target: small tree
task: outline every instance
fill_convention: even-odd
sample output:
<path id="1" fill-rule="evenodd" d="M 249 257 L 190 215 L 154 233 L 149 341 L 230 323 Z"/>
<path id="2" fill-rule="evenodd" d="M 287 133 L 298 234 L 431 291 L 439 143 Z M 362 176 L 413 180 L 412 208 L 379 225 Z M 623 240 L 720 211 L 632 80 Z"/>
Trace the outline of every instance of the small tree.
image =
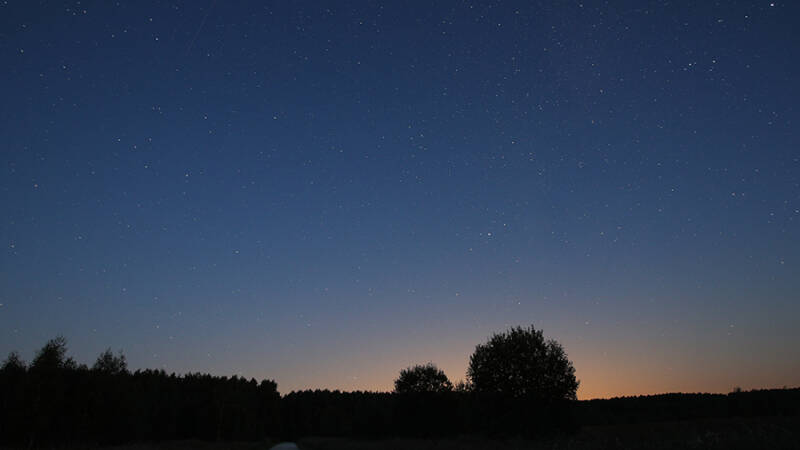
<path id="1" fill-rule="evenodd" d="M 404 369 L 400 373 L 399 377 L 395 381 L 395 393 L 401 393 L 440 392 L 450 392 L 453 388 L 452 384 L 445 374 L 445 373 L 432 363 L 428 363 L 424 365 L 418 365 Z"/>
<path id="2" fill-rule="evenodd" d="M 517 397 L 524 396 L 533 396 L 545 399 L 576 399 L 576 393 L 579 383 L 574 374 L 574 368 L 560 344 L 554 340 L 545 340 L 542 332 L 531 327 L 527 328 L 517 327 L 503 333 L 493 335 L 486 344 L 479 344 L 470 359 L 467 376 L 476 392 L 493 392 L 506 394 Z"/>
<path id="3" fill-rule="evenodd" d="M 116 357 L 109 347 L 99 355 L 92 369 L 95 371 L 113 375 L 127 373 L 127 363 L 124 354 L 120 351 Z"/>

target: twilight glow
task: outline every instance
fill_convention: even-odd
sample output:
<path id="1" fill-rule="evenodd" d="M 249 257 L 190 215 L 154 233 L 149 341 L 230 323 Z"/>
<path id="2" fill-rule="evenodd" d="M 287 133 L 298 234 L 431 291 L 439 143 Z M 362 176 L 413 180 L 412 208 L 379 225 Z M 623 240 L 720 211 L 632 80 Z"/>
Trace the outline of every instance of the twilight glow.
<path id="1" fill-rule="evenodd" d="M 76 360 L 90 364 L 104 348 L 123 349 L 131 367 L 276 379 L 281 393 L 307 388 L 389 390 L 402 367 L 433 361 L 454 381 L 464 378 L 470 353 L 493 332 L 531 323 L 563 344 L 580 378 L 579 398 L 672 392 L 711 392 L 800 385 L 800 264 L 800 61 L 795 20 L 800 10 L 794 2 L 638 2 L 470 3 L 279 2 L 275 4 L 203 1 L 34 2 L 11 0 L 0 5 L 0 206 L 0 358 L 16 349 L 29 361 L 47 339 L 63 333 Z"/>

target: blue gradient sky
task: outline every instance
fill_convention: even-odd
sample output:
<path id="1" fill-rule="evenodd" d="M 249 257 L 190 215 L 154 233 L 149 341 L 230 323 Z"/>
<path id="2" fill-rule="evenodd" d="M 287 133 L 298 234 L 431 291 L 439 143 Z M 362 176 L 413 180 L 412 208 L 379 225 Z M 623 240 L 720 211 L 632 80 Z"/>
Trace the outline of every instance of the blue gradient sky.
<path id="1" fill-rule="evenodd" d="M 454 380 L 463 378 L 470 352 L 493 332 L 531 323 L 564 344 L 581 380 L 580 398 L 673 391 L 715 391 L 800 384 L 800 297 L 800 110 L 800 39 L 795 27 L 800 7 L 792 2 L 537 2 L 309 2 L 125 1 L 8 1 L 0 5 L 0 206 L 0 355 L 18 349 L 28 361 L 48 338 L 63 333 L 78 361 L 90 363 L 105 347 L 124 350 L 132 368 L 159 367 L 178 372 L 197 371 L 276 379 L 282 392 L 309 387 L 385 390 L 403 367 L 433 360 Z"/>

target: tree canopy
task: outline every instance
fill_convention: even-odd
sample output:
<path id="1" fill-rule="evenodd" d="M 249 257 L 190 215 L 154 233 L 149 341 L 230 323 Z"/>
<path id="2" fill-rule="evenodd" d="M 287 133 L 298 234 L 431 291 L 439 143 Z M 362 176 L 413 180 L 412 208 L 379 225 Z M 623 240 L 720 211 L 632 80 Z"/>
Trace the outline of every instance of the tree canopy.
<path id="1" fill-rule="evenodd" d="M 546 340 L 542 332 L 531 326 L 527 328 L 517 327 L 502 333 L 492 335 L 486 344 L 479 344 L 470 358 L 467 376 L 476 392 L 489 392 L 500 393 L 517 397 L 528 396 L 554 400 L 559 399 L 576 399 L 576 393 L 579 383 L 575 376 L 575 370 L 561 345 L 554 340 Z"/>
<path id="2" fill-rule="evenodd" d="M 116 374 L 127 373 L 127 362 L 124 354 L 120 351 L 116 357 L 109 348 L 99 355 L 92 369 L 96 371 L 108 374 Z"/>
<path id="3" fill-rule="evenodd" d="M 423 365 L 418 365 L 404 369 L 400 373 L 399 377 L 395 381 L 395 392 L 401 393 L 440 392 L 448 392 L 452 390 L 453 386 L 443 371 L 431 362 Z"/>
<path id="4" fill-rule="evenodd" d="M 67 340 L 62 336 L 57 336 L 46 343 L 37 353 L 31 364 L 31 370 L 75 369 L 77 365 L 71 357 L 66 357 L 67 347 Z"/>
<path id="5" fill-rule="evenodd" d="M 5 360 L 0 368 L 0 372 L 15 372 L 17 373 L 26 371 L 26 365 L 24 361 L 20 356 L 18 352 L 12 351 Z"/>

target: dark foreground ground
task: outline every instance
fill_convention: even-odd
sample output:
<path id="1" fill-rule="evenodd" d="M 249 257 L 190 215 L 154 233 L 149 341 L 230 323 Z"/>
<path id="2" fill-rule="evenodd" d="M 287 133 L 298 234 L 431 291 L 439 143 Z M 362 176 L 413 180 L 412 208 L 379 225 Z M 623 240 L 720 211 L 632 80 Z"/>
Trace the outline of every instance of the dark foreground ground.
<path id="1" fill-rule="evenodd" d="M 185 440 L 181 441 L 167 441 L 155 443 L 143 443 L 114 446 L 104 446 L 74 445 L 59 447 L 58 446 L 50 447 L 53 450 L 269 450 L 278 441 L 250 442 L 209 442 L 197 440 Z M 13 447 L 0 447 L 0 450 L 18 450 Z"/>
<path id="2" fill-rule="evenodd" d="M 630 425 L 586 426 L 576 435 L 535 441 L 516 439 L 493 439 L 466 437 L 443 439 L 391 439 L 371 440 L 315 437 L 303 438 L 297 442 L 301 450 L 512 450 L 654 449 L 800 449 L 800 417 L 771 417 L 716 419 L 651 423 Z M 170 441 L 150 444 L 136 444 L 112 447 L 91 447 L 83 446 L 61 447 L 60 450 L 84 449 L 101 450 L 268 450 L 278 441 L 266 441 L 250 443 L 218 443 L 199 441 Z"/>
<path id="3" fill-rule="evenodd" d="M 601 449 L 800 449 L 800 417 L 768 417 L 769 418 L 722 419 L 670 422 L 644 424 L 585 427 L 577 435 L 538 441 L 511 440 L 491 440 L 480 438 L 465 438 L 433 440 L 404 439 L 371 441 L 324 438 L 306 438 L 299 441 L 300 448 L 304 450 L 338 450 L 342 449 L 363 450 L 458 450 L 529 450 L 562 449 L 566 450 Z"/>

